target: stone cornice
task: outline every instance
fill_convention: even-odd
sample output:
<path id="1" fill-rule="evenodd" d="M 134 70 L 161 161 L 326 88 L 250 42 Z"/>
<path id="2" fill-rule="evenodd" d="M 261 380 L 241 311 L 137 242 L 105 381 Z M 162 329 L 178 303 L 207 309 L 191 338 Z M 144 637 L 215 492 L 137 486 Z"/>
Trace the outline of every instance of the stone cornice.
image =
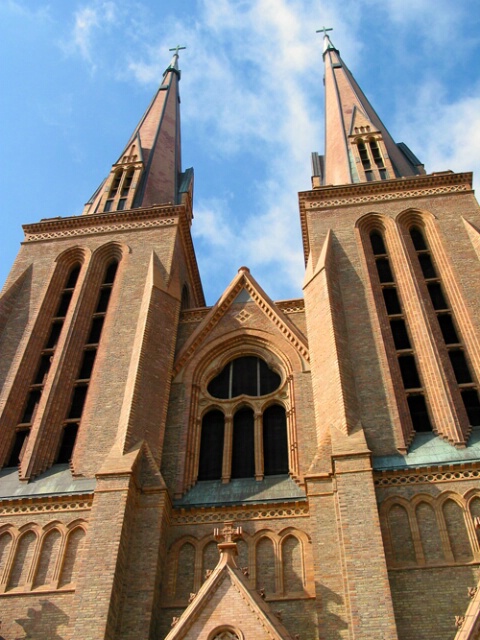
<path id="1" fill-rule="evenodd" d="M 472 179 L 473 175 L 471 172 L 461 173 L 445 172 L 443 173 L 423 175 L 410 178 L 402 178 L 384 181 L 370 182 L 336 186 L 327 186 L 299 193 L 299 203 L 301 224 L 305 261 L 307 261 L 310 249 L 307 219 L 308 213 L 318 211 L 354 205 L 405 199 L 440 196 L 446 194 L 467 193 L 472 191 Z"/>
<path id="2" fill-rule="evenodd" d="M 44 495 L 6 498 L 0 499 L 0 516 L 23 515 L 33 513 L 80 511 L 90 510 L 92 505 L 93 497 L 93 491 L 92 493 L 56 495 Z"/>
<path id="3" fill-rule="evenodd" d="M 205 301 L 191 235 L 189 221 L 191 217 L 190 204 L 173 205 L 166 205 L 97 214 L 90 214 L 68 217 L 62 217 L 43 220 L 37 223 L 23 225 L 25 236 L 24 243 L 104 233 L 115 233 L 131 230 L 170 226 L 178 224 L 187 259 L 187 265 L 197 304 L 204 304 Z"/>
<path id="4" fill-rule="evenodd" d="M 292 501 L 269 504 L 265 503 L 261 504 L 250 504 L 246 503 L 239 505 L 184 507 L 174 507 L 172 515 L 172 525 L 183 526 L 191 524 L 208 523 L 218 523 L 227 521 L 262 520 L 305 517 L 308 517 L 309 511 L 308 503 L 303 500 L 294 500 Z"/>
<path id="5" fill-rule="evenodd" d="M 374 470 L 374 483 L 377 488 L 381 488 L 391 486 L 408 486 L 420 484 L 432 484 L 465 480 L 473 480 L 478 481 L 480 478 L 480 461 L 455 464 L 432 465 L 415 468 L 406 468 L 387 470 Z"/>
<path id="6" fill-rule="evenodd" d="M 25 236 L 25 242 L 37 241 L 65 237 L 94 234 L 103 232 L 118 231 L 146 227 L 162 226 L 175 224 L 180 216 L 185 213 L 185 207 L 182 205 L 154 207 L 146 209 L 137 209 L 88 215 L 84 215 L 46 219 L 36 223 L 23 225 Z"/>

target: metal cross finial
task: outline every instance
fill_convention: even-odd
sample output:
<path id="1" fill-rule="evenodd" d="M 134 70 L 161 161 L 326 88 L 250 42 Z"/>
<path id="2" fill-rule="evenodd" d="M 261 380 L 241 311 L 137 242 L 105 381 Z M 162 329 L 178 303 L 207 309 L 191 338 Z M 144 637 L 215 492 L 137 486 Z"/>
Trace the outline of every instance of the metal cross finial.
<path id="1" fill-rule="evenodd" d="M 323 35 L 326 36 L 328 31 L 332 31 L 333 29 L 334 28 L 330 28 L 322 27 L 321 29 L 317 30 L 316 29 L 316 33 L 320 33 L 323 32 Z"/>
<path id="2" fill-rule="evenodd" d="M 184 46 L 177 45 L 176 47 L 168 49 L 170 50 L 168 51 L 175 51 L 175 55 L 179 56 L 178 55 L 178 51 L 186 49 L 186 47 Z"/>

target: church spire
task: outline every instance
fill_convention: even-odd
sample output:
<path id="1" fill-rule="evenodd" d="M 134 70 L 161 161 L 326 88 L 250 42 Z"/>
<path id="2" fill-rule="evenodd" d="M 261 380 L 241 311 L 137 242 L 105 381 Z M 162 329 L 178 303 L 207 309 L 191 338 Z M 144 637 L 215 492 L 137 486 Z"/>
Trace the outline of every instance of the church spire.
<path id="1" fill-rule="evenodd" d="M 193 179 L 193 170 L 188 170 L 185 175 L 181 175 L 181 143 L 179 81 L 181 73 L 178 67 L 178 51 L 185 48 L 178 46 L 173 49 L 173 57 L 163 76 L 161 84 L 119 157 L 113 165 L 109 175 L 85 206 L 83 214 L 99 213 L 168 204 L 177 204 L 180 200 L 180 192 L 186 190 L 190 185 L 184 186 Z"/>
<path id="2" fill-rule="evenodd" d="M 347 184 L 412 176 L 424 173 L 423 166 L 404 143 L 397 144 L 393 139 L 341 58 L 339 52 L 332 43 L 326 32 L 330 30 L 323 28 L 324 37 L 325 91 L 325 117 L 326 123 L 325 146 L 325 157 L 321 158 L 317 154 L 313 154 L 313 186 Z"/>

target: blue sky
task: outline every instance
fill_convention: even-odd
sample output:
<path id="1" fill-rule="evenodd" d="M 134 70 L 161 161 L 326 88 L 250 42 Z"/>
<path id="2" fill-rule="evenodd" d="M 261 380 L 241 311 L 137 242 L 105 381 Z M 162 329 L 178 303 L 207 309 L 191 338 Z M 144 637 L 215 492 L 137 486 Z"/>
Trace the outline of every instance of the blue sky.
<path id="1" fill-rule="evenodd" d="M 477 0 L 169 0 L 0 0 L 0 22 L 2 155 L 0 220 L 1 226 L 0 280 L 4 282 L 22 239 L 21 224 L 50 217 L 80 214 L 84 203 L 107 174 L 153 94 L 170 59 L 169 48 L 179 44 L 187 46 L 180 57 L 182 110 L 183 166 L 195 168 L 194 241 L 208 305 L 214 303 L 242 265 L 246 265 L 272 299 L 283 299 L 301 296 L 303 268 L 296 192 L 310 188 L 310 151 L 323 151 L 322 41 L 314 31 L 323 26 L 333 27 L 332 40 L 396 140 L 406 142 L 425 164 L 428 172 L 450 169 L 457 171 L 473 170 L 480 185 L 480 10 Z"/>

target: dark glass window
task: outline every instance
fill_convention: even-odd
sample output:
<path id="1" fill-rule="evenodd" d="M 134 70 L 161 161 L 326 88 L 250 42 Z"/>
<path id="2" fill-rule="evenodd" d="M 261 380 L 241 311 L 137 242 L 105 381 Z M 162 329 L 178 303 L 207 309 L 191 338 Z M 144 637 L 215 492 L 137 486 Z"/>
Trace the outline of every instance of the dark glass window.
<path id="1" fill-rule="evenodd" d="M 70 289 L 69 291 L 64 291 L 61 296 L 59 304 L 55 316 L 61 318 L 65 317 L 70 304 L 73 293 Z"/>
<path id="2" fill-rule="evenodd" d="M 26 405 L 21 421 L 22 424 L 27 424 L 32 422 L 35 416 L 36 411 L 42 394 L 42 389 L 32 389 L 29 393 Z"/>
<path id="3" fill-rule="evenodd" d="M 437 316 L 444 340 L 446 344 L 455 344 L 460 342 L 459 338 L 454 325 L 453 320 L 450 314 L 440 314 Z"/>
<path id="4" fill-rule="evenodd" d="M 96 356 L 96 349 L 85 350 L 84 354 L 78 377 L 78 379 L 90 379 L 94 364 Z"/>
<path id="5" fill-rule="evenodd" d="M 75 287 L 80 271 L 80 266 L 78 265 L 74 267 L 73 267 L 70 273 L 66 283 L 65 286 L 66 289 L 71 289 Z"/>
<path id="6" fill-rule="evenodd" d="M 268 394 L 278 389 L 281 383 L 281 376 L 274 371 L 260 358 L 253 356 L 245 356 L 236 359 L 227 364 L 221 372 L 210 381 L 207 388 L 209 393 L 214 397 L 222 399 L 233 398 L 237 397 L 241 395 L 246 395 L 254 397 Z"/>
<path id="7" fill-rule="evenodd" d="M 51 328 L 50 333 L 45 345 L 45 349 L 52 349 L 56 347 L 63 326 L 63 322 L 59 321 L 60 322 L 53 322 Z"/>
<path id="8" fill-rule="evenodd" d="M 406 327 L 405 321 L 402 319 L 390 319 L 390 325 L 394 341 L 395 347 L 398 350 L 408 349 L 411 348 L 411 345 Z"/>
<path id="9" fill-rule="evenodd" d="M 64 428 L 59 450 L 56 460 L 56 464 L 65 464 L 69 462 L 72 457 L 78 431 L 79 425 L 78 423 L 67 423 Z"/>
<path id="10" fill-rule="evenodd" d="M 123 172 L 124 171 L 120 170 L 116 172 L 112 182 L 112 184 L 109 195 L 109 198 L 114 198 L 118 190 Z"/>
<path id="11" fill-rule="evenodd" d="M 24 445 L 30 433 L 29 429 L 16 430 L 13 446 L 7 463 L 7 467 L 14 467 L 18 465 L 20 461 L 20 456 Z"/>
<path id="12" fill-rule="evenodd" d="M 431 282 L 427 284 L 428 290 L 433 306 L 435 310 L 444 310 L 448 308 L 442 289 L 441 285 L 437 282 Z"/>
<path id="13" fill-rule="evenodd" d="M 118 262 L 114 262 L 110 263 L 106 270 L 105 275 L 103 280 L 103 284 L 113 284 L 118 268 Z"/>
<path id="14" fill-rule="evenodd" d="M 199 465 L 198 480 L 214 480 L 221 479 L 222 475 L 222 470 L 224 443 L 224 416 L 222 412 L 217 410 L 209 411 L 203 418 L 202 424 Z"/>
<path id="15" fill-rule="evenodd" d="M 380 150 L 376 141 L 375 140 L 371 140 L 370 142 L 370 146 L 373 158 L 376 165 L 379 169 L 384 167 L 384 163 Z"/>
<path id="16" fill-rule="evenodd" d="M 81 385 L 74 388 L 68 419 L 77 419 L 81 417 L 83 410 L 88 389 L 88 385 Z"/>
<path id="17" fill-rule="evenodd" d="M 473 426 L 480 426 L 480 403 L 477 390 L 475 389 L 465 389 L 461 391 L 462 399 L 466 409 L 470 424 Z"/>
<path id="18" fill-rule="evenodd" d="M 383 238 L 380 233 L 376 232 L 372 232 L 370 235 L 370 239 L 374 255 L 382 255 L 387 253 Z"/>
<path id="19" fill-rule="evenodd" d="M 361 142 L 358 145 L 359 154 L 361 159 L 362 164 L 365 171 L 371 169 L 371 164 L 365 144 Z"/>
<path id="20" fill-rule="evenodd" d="M 284 407 L 278 405 L 274 405 L 267 408 L 263 414 L 263 437 L 264 459 L 264 471 L 265 475 L 288 474 L 288 443 L 287 436 L 286 415 Z"/>
<path id="21" fill-rule="evenodd" d="M 254 414 L 252 409 L 248 408 L 243 408 L 235 413 L 233 421 L 232 463 L 231 474 L 231 478 L 249 478 L 254 477 L 255 473 L 254 450 Z"/>
<path id="22" fill-rule="evenodd" d="M 127 196 L 132 182 L 134 173 L 134 169 L 129 169 L 126 175 L 123 183 L 121 195 L 123 196 Z"/>
<path id="23" fill-rule="evenodd" d="M 416 365 L 414 355 L 400 355 L 398 359 L 400 367 L 402 378 L 404 385 L 405 389 L 413 389 L 421 387 L 421 385 Z"/>
<path id="24" fill-rule="evenodd" d="M 407 400 L 408 404 L 414 430 L 417 432 L 427 432 L 432 431 L 432 427 L 428 413 L 424 396 L 419 394 L 417 395 L 408 395 Z"/>
<path id="25" fill-rule="evenodd" d="M 437 274 L 430 254 L 426 253 L 419 253 L 418 257 L 424 278 L 427 279 L 436 278 Z"/>
<path id="26" fill-rule="evenodd" d="M 401 313 L 401 308 L 399 298 L 396 289 L 392 287 L 393 288 L 383 288 L 382 291 L 388 315 L 395 315 Z"/>
<path id="27" fill-rule="evenodd" d="M 34 380 L 34 384 L 43 384 L 47 376 L 50 369 L 52 356 L 49 354 L 42 354 L 37 372 Z"/>
<path id="28" fill-rule="evenodd" d="M 104 211 L 105 212 L 110 212 L 112 208 L 113 202 L 113 200 L 107 200 L 105 204 Z"/>
<path id="29" fill-rule="evenodd" d="M 456 349 L 448 351 L 450 359 L 454 372 L 458 384 L 468 383 L 472 382 L 472 378 L 469 369 L 464 352 Z"/>
<path id="30" fill-rule="evenodd" d="M 107 288 L 101 289 L 99 297 L 95 311 L 95 313 L 102 313 L 106 311 L 108 306 L 111 293 L 111 287 Z"/>
<path id="31" fill-rule="evenodd" d="M 392 283 L 394 280 L 388 258 L 377 258 L 376 263 L 378 273 L 379 277 L 381 283 Z"/>
<path id="32" fill-rule="evenodd" d="M 243 394 L 250 396 L 256 396 L 260 395 L 258 387 L 257 364 L 257 357 L 246 357 L 238 358 L 231 363 L 233 368 L 232 387 L 232 392 L 231 397 L 237 397 Z"/>
<path id="33" fill-rule="evenodd" d="M 428 248 L 423 234 L 417 227 L 412 227 L 410 230 L 410 234 L 414 247 L 418 251 L 427 250 Z"/>
<path id="34" fill-rule="evenodd" d="M 104 320 L 104 315 L 93 319 L 89 335 L 87 339 L 87 344 L 96 344 L 99 342 L 103 326 Z"/>

